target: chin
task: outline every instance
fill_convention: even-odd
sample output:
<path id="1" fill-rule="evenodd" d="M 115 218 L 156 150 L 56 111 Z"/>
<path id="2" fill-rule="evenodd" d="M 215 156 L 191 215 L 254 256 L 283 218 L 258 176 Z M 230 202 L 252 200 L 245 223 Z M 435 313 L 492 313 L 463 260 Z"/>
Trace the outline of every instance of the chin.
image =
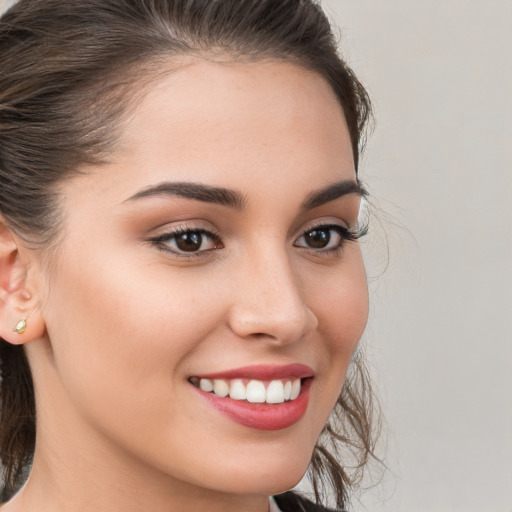
<path id="1" fill-rule="evenodd" d="M 307 468 L 298 472 L 293 472 L 293 474 L 275 474 L 261 475 L 255 472 L 246 478 L 239 475 L 235 483 L 232 479 L 228 485 L 215 489 L 228 493 L 248 495 L 275 495 L 283 493 L 295 487 L 302 479 L 305 474 Z"/>
<path id="2" fill-rule="evenodd" d="M 254 460 L 252 464 L 244 464 L 244 468 L 240 467 L 235 471 L 223 471 L 220 476 L 223 481 L 218 481 L 212 486 L 224 492 L 244 494 L 276 495 L 287 491 L 293 488 L 302 480 L 309 466 L 310 457 L 300 457 L 295 453 L 291 453 L 277 459 L 273 458 Z M 230 478 L 226 479 L 222 477 L 231 474 Z M 232 477 L 236 474 L 236 478 Z"/>
<path id="3" fill-rule="evenodd" d="M 277 478 L 269 479 L 268 484 L 265 489 L 258 490 L 258 494 L 274 495 L 278 495 L 290 490 L 300 483 L 306 472 L 306 468 L 298 473 L 291 475 L 281 475 Z"/>

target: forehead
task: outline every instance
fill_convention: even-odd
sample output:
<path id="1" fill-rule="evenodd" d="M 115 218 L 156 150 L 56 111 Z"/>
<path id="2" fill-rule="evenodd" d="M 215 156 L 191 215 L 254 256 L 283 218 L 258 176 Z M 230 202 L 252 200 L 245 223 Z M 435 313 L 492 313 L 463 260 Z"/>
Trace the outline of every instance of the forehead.
<path id="1" fill-rule="evenodd" d="M 268 158 L 276 165 L 285 156 L 289 166 L 295 157 L 305 159 L 309 149 L 318 166 L 322 165 L 321 158 L 338 160 L 337 167 L 353 169 L 353 160 L 349 137 L 342 109 L 330 85 L 318 74 L 287 62 L 275 61 L 248 63 L 221 63 L 202 60 L 190 63 L 170 73 L 148 89 L 126 124 L 120 141 L 119 156 L 140 159 L 148 159 L 160 163 L 185 160 L 192 166 L 194 158 L 212 157 L 212 167 L 215 161 L 227 167 L 240 167 L 240 159 L 248 164 L 260 165 Z"/>
<path id="2" fill-rule="evenodd" d="M 118 146 L 109 163 L 95 168 L 61 186 L 68 219 L 82 216 L 84 202 L 88 201 L 87 211 L 102 216 L 113 213 L 131 197 L 143 190 L 165 182 L 187 182 L 235 190 L 247 200 L 248 212 L 265 211 L 267 216 L 282 219 L 295 215 L 311 192 L 344 180 L 356 181 L 351 142 L 342 109 L 329 84 L 318 74 L 285 62 L 225 63 L 197 61 L 170 72 L 146 88 L 121 128 Z"/>

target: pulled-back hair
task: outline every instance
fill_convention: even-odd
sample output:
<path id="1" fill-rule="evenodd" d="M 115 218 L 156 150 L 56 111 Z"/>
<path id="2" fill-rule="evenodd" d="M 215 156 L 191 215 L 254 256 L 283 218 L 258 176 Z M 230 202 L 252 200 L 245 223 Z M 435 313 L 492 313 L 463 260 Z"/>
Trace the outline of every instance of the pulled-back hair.
<path id="1" fill-rule="evenodd" d="M 337 44 L 326 16 L 315 0 L 21 0 L 0 19 L 0 212 L 8 226 L 26 241 L 44 249 L 57 242 L 61 217 L 59 213 L 57 187 L 61 181 L 78 173 L 87 165 L 102 165 L 114 150 L 125 118 L 145 86 L 187 58 L 202 58 L 240 61 L 283 60 L 316 72 L 330 84 L 344 110 L 357 171 L 366 126 L 371 113 L 370 102 L 366 91 L 337 52 Z M 361 358 L 356 355 L 330 421 L 316 446 L 309 470 L 317 502 L 315 506 L 292 492 L 276 498 L 284 510 L 321 510 L 319 503 L 323 493 L 333 489 L 338 508 L 346 506 L 349 491 L 373 450 L 371 389 Z M 34 449 L 36 409 L 32 378 L 23 348 L 0 340 L 1 387 L 0 456 L 4 465 L 5 487 L 10 494 L 19 486 L 32 458 Z M 351 468 L 337 458 L 336 447 L 349 448 Z"/>

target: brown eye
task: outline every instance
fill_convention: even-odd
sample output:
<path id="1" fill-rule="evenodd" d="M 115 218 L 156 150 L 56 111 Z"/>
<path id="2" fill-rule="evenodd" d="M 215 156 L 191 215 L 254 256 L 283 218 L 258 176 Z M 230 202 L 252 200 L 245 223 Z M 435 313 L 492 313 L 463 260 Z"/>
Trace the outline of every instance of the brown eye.
<path id="1" fill-rule="evenodd" d="M 345 227 L 340 225 L 323 225 L 321 226 L 315 227 L 306 231 L 298 238 L 294 244 L 297 247 L 308 249 L 322 253 L 322 252 L 327 253 L 341 248 L 346 240 L 354 240 L 355 238 L 353 234 Z"/>
<path id="2" fill-rule="evenodd" d="M 192 256 L 198 256 L 209 251 L 222 248 L 223 246 L 219 237 L 215 234 L 206 230 L 200 229 L 182 229 L 180 228 L 161 235 L 151 240 L 154 243 L 160 248 L 168 252 L 181 256 L 189 255 Z"/>
<path id="3" fill-rule="evenodd" d="M 198 232 L 191 232 L 180 233 L 179 235 L 175 236 L 175 244 L 178 249 L 185 252 L 192 252 L 200 250 L 203 243 L 203 234 Z"/>
<path id="4" fill-rule="evenodd" d="M 307 245 L 312 248 L 317 249 L 322 249 L 328 246 L 331 239 L 330 229 L 314 229 L 304 234 L 304 240 Z"/>

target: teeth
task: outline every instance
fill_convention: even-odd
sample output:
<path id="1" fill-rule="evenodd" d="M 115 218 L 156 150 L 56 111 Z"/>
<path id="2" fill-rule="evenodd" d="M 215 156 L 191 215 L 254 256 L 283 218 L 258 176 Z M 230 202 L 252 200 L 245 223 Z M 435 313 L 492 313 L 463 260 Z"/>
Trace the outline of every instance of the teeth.
<path id="1" fill-rule="evenodd" d="M 226 397 L 229 393 L 229 387 L 228 383 L 224 380 L 220 379 L 215 379 L 213 385 L 213 390 L 215 394 L 216 395 L 220 397 Z"/>
<path id="2" fill-rule="evenodd" d="M 301 386 L 301 384 L 300 379 L 296 379 L 293 383 L 291 391 L 290 400 L 295 400 L 298 396 L 300 392 Z"/>
<path id="3" fill-rule="evenodd" d="M 290 400 L 292 387 L 292 382 L 288 380 L 284 386 L 284 399 L 286 400 Z"/>
<path id="4" fill-rule="evenodd" d="M 237 400 L 246 400 L 247 396 L 246 389 L 241 379 L 236 379 L 231 381 L 229 393 L 230 398 Z"/>
<path id="5" fill-rule="evenodd" d="M 200 379 L 199 384 L 200 389 L 204 391 L 209 392 L 213 391 L 213 386 L 212 382 L 208 379 Z"/>
<path id="6" fill-rule="evenodd" d="M 248 384 L 246 389 L 247 397 L 247 402 L 257 403 L 261 403 L 265 402 L 266 396 L 266 392 L 265 387 L 263 382 L 255 380 L 251 380 Z"/>
<path id="7" fill-rule="evenodd" d="M 281 380 L 275 380 L 271 381 L 267 389 L 266 398 L 267 403 L 284 403 L 284 386 Z"/>
<path id="8" fill-rule="evenodd" d="M 235 400 L 246 400 L 252 403 L 260 403 L 279 404 L 290 400 L 294 400 L 299 396 L 301 388 L 301 379 L 295 379 L 292 380 L 288 379 L 267 381 L 235 379 L 231 380 L 219 379 L 210 380 L 210 379 L 191 377 L 190 382 L 197 387 L 206 392 L 213 392 L 216 396 L 223 397 L 229 397 Z"/>

